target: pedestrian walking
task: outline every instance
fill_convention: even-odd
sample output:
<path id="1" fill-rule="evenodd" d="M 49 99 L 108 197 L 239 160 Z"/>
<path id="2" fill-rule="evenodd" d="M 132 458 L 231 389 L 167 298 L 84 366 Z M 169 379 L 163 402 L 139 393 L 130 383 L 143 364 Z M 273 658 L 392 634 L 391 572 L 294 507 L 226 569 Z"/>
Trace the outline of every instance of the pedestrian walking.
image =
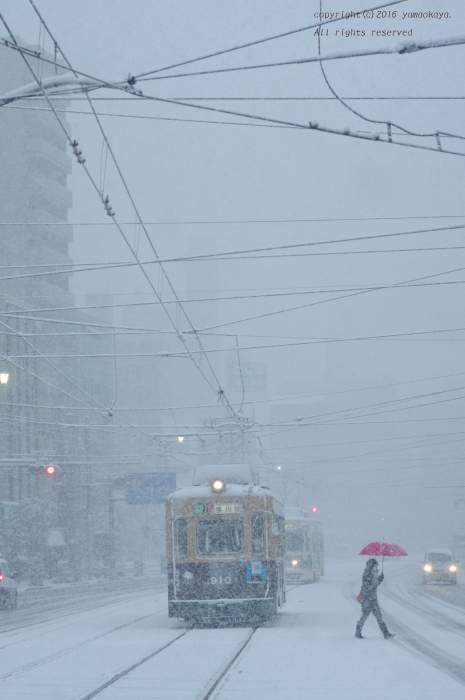
<path id="1" fill-rule="evenodd" d="M 377 598 L 377 588 L 384 579 L 384 573 L 379 574 L 377 559 L 371 558 L 367 562 L 363 575 L 362 582 L 362 586 L 360 594 L 362 607 L 362 615 L 356 626 L 355 638 L 363 639 L 362 632 L 362 627 L 372 611 L 376 619 L 385 639 L 391 639 L 394 635 L 390 633 L 383 619 Z"/>

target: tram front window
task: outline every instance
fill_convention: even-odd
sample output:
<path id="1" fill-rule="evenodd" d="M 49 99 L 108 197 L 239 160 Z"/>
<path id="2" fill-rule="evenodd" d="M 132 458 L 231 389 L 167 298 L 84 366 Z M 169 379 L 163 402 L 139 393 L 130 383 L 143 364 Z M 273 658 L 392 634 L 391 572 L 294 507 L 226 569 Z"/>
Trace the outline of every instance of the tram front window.
<path id="1" fill-rule="evenodd" d="M 285 534 L 286 552 L 303 552 L 304 546 L 304 538 L 302 532 L 291 532 L 287 531 Z"/>
<path id="2" fill-rule="evenodd" d="M 237 553 L 243 551 L 243 525 L 242 521 L 236 520 L 202 520 L 197 523 L 197 549 L 200 554 L 220 554 Z"/>

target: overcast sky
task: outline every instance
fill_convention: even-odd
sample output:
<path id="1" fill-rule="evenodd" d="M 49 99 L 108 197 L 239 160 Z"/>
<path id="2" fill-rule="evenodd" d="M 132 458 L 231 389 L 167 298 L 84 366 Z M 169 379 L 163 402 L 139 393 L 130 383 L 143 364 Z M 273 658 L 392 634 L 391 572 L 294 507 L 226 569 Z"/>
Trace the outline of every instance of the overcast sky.
<path id="1" fill-rule="evenodd" d="M 294 128 L 284 128 L 252 119 L 152 101 L 127 101 L 119 91 L 98 90 L 91 96 L 144 221 L 155 223 L 147 228 L 161 258 L 437 228 L 463 223 L 463 157 Z M 313 24 L 320 0 L 212 2 L 126 0 L 37 0 L 37 5 L 75 69 L 113 82 L 202 55 Z M 330 460 L 327 478 L 315 464 L 303 470 L 308 495 L 314 485 L 330 518 L 347 506 L 349 515 L 366 518 L 373 536 L 381 536 L 381 512 L 393 512 L 391 533 L 411 541 L 411 493 L 417 498 L 416 521 L 449 538 L 453 526 L 447 518 L 453 491 L 426 491 L 426 485 L 462 483 L 460 435 L 429 438 L 462 430 L 462 400 L 385 415 L 393 420 L 417 419 L 396 427 L 395 444 L 391 425 L 347 427 L 339 434 L 340 448 L 319 448 L 318 456 Z M 320 413 L 463 386 L 461 376 L 401 386 L 394 394 L 381 390 L 324 399 L 327 392 L 438 377 L 463 371 L 463 332 L 456 331 L 427 338 L 366 341 L 263 350 L 243 350 L 242 360 L 268 363 L 268 399 L 321 392 Z M 166 268 L 181 297 L 308 291 L 397 284 L 465 267 L 463 250 L 415 252 L 292 257 L 207 263 L 170 263 Z M 296 339 L 340 339 L 462 328 L 463 286 L 455 284 L 377 291 L 218 329 L 238 335 L 241 347 Z M 309 121 L 358 133 L 386 133 L 386 126 L 366 123 L 335 100 L 259 100 L 255 98 L 332 98 L 317 63 L 137 83 L 145 94 L 306 125 Z M 402 55 L 384 55 L 325 62 L 326 74 L 334 90 L 342 97 L 465 97 L 462 45 Z M 465 7 L 457 0 L 410 1 L 387 8 L 396 18 L 350 19 L 328 25 L 321 42 L 321 54 L 390 46 L 463 34 Z M 465 100 L 390 100 L 349 101 L 363 115 L 422 133 L 446 132 L 465 136 L 463 113 Z M 68 120 L 97 182 L 103 182 L 120 222 L 133 222 L 135 217 L 110 159 L 102 169 L 102 138 L 95 122 L 83 97 L 70 102 Z M 313 29 L 157 75 L 294 60 L 318 54 L 318 39 Z M 328 293 L 190 304 L 189 311 L 196 327 L 220 324 L 341 295 Z M 132 259 L 114 226 L 75 226 L 71 255 L 76 263 Z M 151 291 L 139 270 L 76 275 L 72 285 L 76 294 L 110 293 L 117 303 L 148 298 Z M 463 245 L 461 229 L 283 251 L 287 253 L 362 251 Z M 77 223 L 107 224 L 109 219 L 76 162 L 69 183 L 75 202 L 68 219 Z M 27 0 L 5 0 L 1 9 L 12 31 L 29 44 L 39 44 L 39 23 Z M 405 488 L 400 486 L 399 471 L 353 475 L 349 499 L 341 487 L 341 463 L 349 470 L 400 467 L 405 456 Z M 324 433 L 286 433 L 288 469 L 292 466 L 292 446 L 324 442 Z M 323 12 L 371 8 L 376 2 L 350 6 L 339 0 L 323 0 Z M 349 440 L 376 440 L 377 458 L 361 457 L 359 464 L 343 459 L 370 451 L 365 444 L 349 444 Z M 231 352 L 211 356 L 219 375 L 227 378 Z M 448 12 L 450 18 L 402 18 L 405 12 Z M 413 31 L 411 37 L 372 37 L 373 30 Z M 390 463 L 385 450 L 409 445 L 419 436 L 417 452 L 402 449 Z M 406 136 L 403 143 L 437 147 L 436 139 Z M 442 147 L 465 153 L 462 140 L 442 138 Z M 206 348 L 231 347 L 235 340 L 205 339 Z M 464 280 L 463 271 L 425 280 L 431 282 Z M 385 220 L 288 222 L 297 219 L 366 219 L 371 217 Z M 147 310 L 141 319 L 154 328 L 162 318 Z M 255 417 L 269 422 L 271 413 L 256 406 Z M 150 258 L 143 236 L 138 246 L 141 257 Z M 134 226 L 125 227 L 132 245 L 138 241 Z M 366 36 L 345 36 L 350 29 L 364 31 Z M 360 514 L 360 502 L 376 504 Z M 233 222 L 280 220 L 276 223 L 237 223 Z M 199 221 L 231 224 L 179 224 Z M 269 442 L 271 463 L 278 462 Z M 327 440 L 337 442 L 336 428 Z M 424 448 L 442 441 L 443 447 Z M 48 38 L 44 47 L 54 52 Z M 433 451 L 435 461 L 425 461 Z"/>

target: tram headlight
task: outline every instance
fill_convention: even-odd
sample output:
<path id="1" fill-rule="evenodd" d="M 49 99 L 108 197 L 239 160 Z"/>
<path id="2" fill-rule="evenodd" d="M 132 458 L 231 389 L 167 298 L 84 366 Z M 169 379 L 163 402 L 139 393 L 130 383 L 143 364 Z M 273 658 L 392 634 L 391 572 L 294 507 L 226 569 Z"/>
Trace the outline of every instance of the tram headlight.
<path id="1" fill-rule="evenodd" d="M 298 565 L 298 561 L 297 559 L 293 559 L 291 562 L 291 565 L 295 567 L 296 566 Z"/>
<path id="2" fill-rule="evenodd" d="M 451 565 L 449 568 L 450 571 L 452 572 L 456 572 L 457 568 L 455 565 Z"/>
<path id="3" fill-rule="evenodd" d="M 427 572 L 430 572 L 432 569 L 431 565 L 427 564 L 424 566 L 424 570 Z"/>
<path id="4" fill-rule="evenodd" d="M 212 482 L 211 487 L 214 492 L 220 492 L 224 490 L 225 488 L 225 482 L 220 479 L 216 479 Z"/>

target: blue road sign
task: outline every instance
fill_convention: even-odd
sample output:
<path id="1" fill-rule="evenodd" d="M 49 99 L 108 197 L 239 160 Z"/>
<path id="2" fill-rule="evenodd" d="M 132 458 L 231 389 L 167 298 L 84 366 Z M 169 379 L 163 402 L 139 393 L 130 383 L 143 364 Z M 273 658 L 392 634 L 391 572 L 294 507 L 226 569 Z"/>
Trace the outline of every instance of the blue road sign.
<path id="1" fill-rule="evenodd" d="M 125 503 L 129 505 L 142 505 L 164 503 L 167 497 L 172 491 L 176 489 L 176 477 L 175 473 L 160 472 L 162 473 L 137 473 L 125 475 L 124 479 Z"/>

